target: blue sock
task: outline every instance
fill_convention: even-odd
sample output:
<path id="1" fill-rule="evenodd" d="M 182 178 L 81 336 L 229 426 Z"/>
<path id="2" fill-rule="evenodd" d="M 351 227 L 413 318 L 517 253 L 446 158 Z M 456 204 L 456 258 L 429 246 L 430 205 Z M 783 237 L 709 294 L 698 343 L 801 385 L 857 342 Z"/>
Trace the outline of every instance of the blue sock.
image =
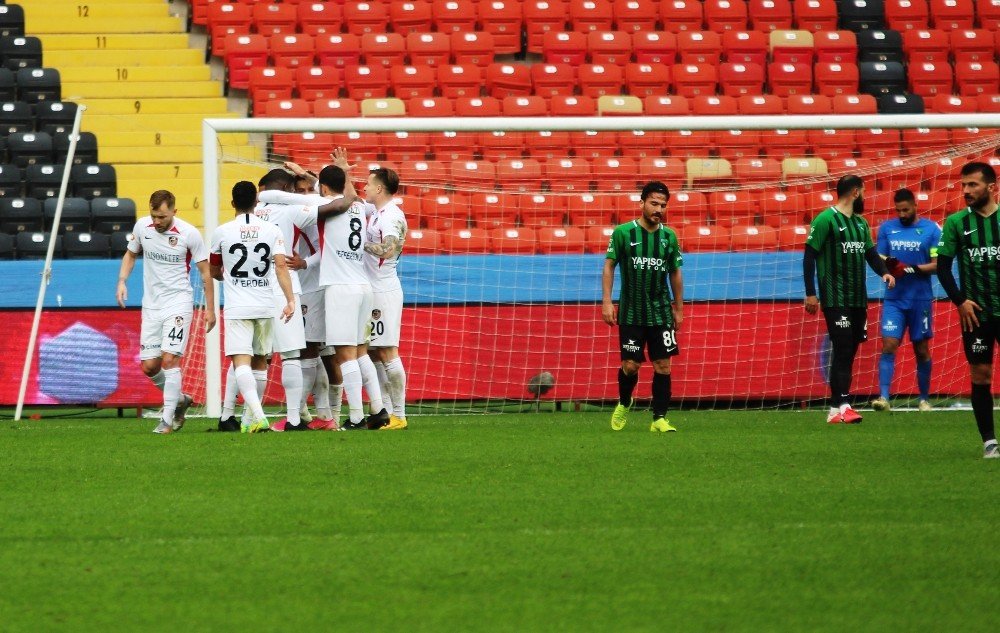
<path id="1" fill-rule="evenodd" d="M 880 394 L 882 398 L 888 400 L 890 396 L 890 387 L 894 374 L 895 354 L 890 354 L 882 353 L 879 360 L 879 372 Z"/>
<path id="2" fill-rule="evenodd" d="M 917 380 L 921 400 L 928 400 L 932 369 L 932 360 L 929 359 L 925 361 L 917 361 Z"/>

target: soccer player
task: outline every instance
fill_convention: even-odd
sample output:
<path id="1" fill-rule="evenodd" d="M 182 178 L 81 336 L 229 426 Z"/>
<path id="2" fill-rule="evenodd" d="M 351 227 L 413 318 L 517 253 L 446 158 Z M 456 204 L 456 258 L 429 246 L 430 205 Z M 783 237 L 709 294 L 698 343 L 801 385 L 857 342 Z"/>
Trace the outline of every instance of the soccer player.
<path id="1" fill-rule="evenodd" d="M 888 270 L 896 280 L 896 286 L 886 292 L 881 321 L 882 351 L 879 363 L 880 396 L 871 403 L 874 410 L 890 410 L 890 389 L 895 369 L 895 355 L 904 333 L 908 330 L 916 359 L 916 364 L 920 411 L 930 411 L 929 394 L 932 364 L 929 343 L 933 335 L 932 322 L 932 295 L 931 277 L 936 271 L 937 246 L 942 231 L 934 221 L 918 217 L 914 194 L 906 188 L 895 191 L 894 202 L 898 217 L 885 222 L 878 228 L 877 249 L 885 261 Z"/>
<path id="2" fill-rule="evenodd" d="M 998 213 L 996 175 L 992 166 L 982 162 L 971 162 L 964 165 L 960 173 L 962 190 L 967 207 L 949 216 L 945 221 L 938 250 L 938 277 L 948 296 L 957 307 L 961 325 L 965 354 L 970 367 L 972 408 L 984 446 L 984 459 L 1000 458 L 995 432 L 991 387 L 994 342 L 1000 338 L 1000 219 Z M 958 259 L 960 289 L 953 275 L 952 262 Z"/>
<path id="3" fill-rule="evenodd" d="M 370 171 L 364 194 L 371 211 L 366 232 L 364 264 L 373 288 L 373 300 L 371 316 L 371 339 L 369 345 L 369 355 L 376 365 L 383 393 L 388 393 L 392 411 L 388 423 L 382 430 L 403 430 L 407 428 L 405 413 L 405 370 L 399 354 L 403 299 L 403 291 L 396 271 L 407 231 L 407 223 L 403 212 L 392 200 L 399 187 L 399 177 L 395 171 L 384 167 Z"/>
<path id="4" fill-rule="evenodd" d="M 618 325 L 622 364 L 618 372 L 619 401 L 611 416 L 611 428 L 616 431 L 624 429 L 646 347 L 654 370 L 652 385 L 653 409 L 652 433 L 677 431 L 666 417 L 671 395 L 671 357 L 679 353 L 677 334 L 683 319 L 683 282 L 681 268 L 683 261 L 676 234 L 672 229 L 663 224 L 670 194 L 666 184 L 654 181 L 646 184 L 641 191 L 640 217 L 615 228 L 609 243 L 602 276 L 602 318 L 609 325 Z M 621 288 L 618 307 L 612 301 L 615 266 L 620 266 Z"/>
<path id="5" fill-rule="evenodd" d="M 235 380 L 250 412 L 250 420 L 241 423 L 241 433 L 254 433 L 268 430 L 269 425 L 257 392 L 257 385 L 251 369 L 251 360 L 265 358 L 271 351 L 274 314 L 274 282 L 278 284 L 285 302 L 279 318 L 288 323 L 298 308 L 285 260 L 285 247 L 281 230 L 253 213 L 258 189 L 249 181 L 240 181 L 232 188 L 232 205 L 236 213 L 235 219 L 218 227 L 212 235 L 211 272 L 213 277 L 223 282 L 226 302 L 224 316 L 226 322 L 224 351 L 233 363 Z"/>
<path id="6" fill-rule="evenodd" d="M 883 279 L 889 288 L 894 288 L 895 281 L 873 244 L 868 223 L 862 216 L 864 208 L 864 184 L 860 177 L 846 174 L 837 183 L 838 202 L 817 215 L 812 222 L 804 250 L 803 267 L 805 287 L 805 310 L 809 315 L 817 314 L 821 304 L 832 346 L 830 374 L 831 406 L 827 418 L 828 423 L 860 423 L 863 417 L 852 408 L 850 396 L 853 362 L 859 345 L 867 339 L 867 294 L 865 278 L 865 261 Z M 816 292 L 815 278 L 817 263 L 820 286 L 819 299 Z"/>
<path id="7" fill-rule="evenodd" d="M 190 278 L 190 262 L 194 261 L 201 275 L 206 299 L 205 320 L 207 332 L 215 326 L 214 289 L 207 260 L 208 255 L 202 236 L 196 228 L 176 216 L 176 197 L 167 190 L 157 190 L 150 196 L 150 217 L 139 220 L 129 236 L 128 245 L 121 264 L 116 293 L 118 304 L 124 309 L 127 298 L 126 282 L 133 269 L 138 256 L 143 255 L 143 293 L 140 345 L 140 361 L 143 372 L 163 394 L 163 412 L 154 433 L 167 434 L 180 429 L 184 424 L 186 412 L 193 399 L 182 392 L 181 359 L 185 351 L 193 312 L 193 294 Z"/>

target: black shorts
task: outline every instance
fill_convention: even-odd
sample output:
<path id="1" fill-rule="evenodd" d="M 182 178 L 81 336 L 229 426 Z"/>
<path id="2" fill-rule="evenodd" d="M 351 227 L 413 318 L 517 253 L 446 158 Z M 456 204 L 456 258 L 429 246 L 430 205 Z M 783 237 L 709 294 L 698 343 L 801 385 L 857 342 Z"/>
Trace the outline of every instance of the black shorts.
<path id="1" fill-rule="evenodd" d="M 867 308 L 832 307 L 823 309 L 829 335 L 832 345 L 858 345 L 867 340 Z"/>
<path id="2" fill-rule="evenodd" d="M 969 364 L 992 364 L 993 358 L 994 343 L 1000 336 L 1000 324 L 990 321 L 983 321 L 981 312 L 976 315 L 980 320 L 979 325 L 974 327 L 973 332 L 962 331 L 963 344 L 966 357 Z"/>
<path id="3" fill-rule="evenodd" d="M 640 363 L 645 361 L 644 348 L 648 347 L 649 360 L 654 361 L 677 355 L 679 351 L 675 328 L 665 326 L 650 326 L 620 325 L 619 330 L 621 360 L 630 360 Z"/>

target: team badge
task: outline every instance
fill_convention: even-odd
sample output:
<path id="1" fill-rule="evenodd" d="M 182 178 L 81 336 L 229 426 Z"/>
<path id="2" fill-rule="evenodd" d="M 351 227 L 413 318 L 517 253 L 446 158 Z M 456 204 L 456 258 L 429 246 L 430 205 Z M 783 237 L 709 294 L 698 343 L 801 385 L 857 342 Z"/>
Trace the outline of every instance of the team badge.
<path id="1" fill-rule="evenodd" d="M 131 242 L 135 240 L 135 235 L 131 233 L 129 233 L 126 237 L 127 241 Z"/>
<path id="2" fill-rule="evenodd" d="M 175 325 L 178 326 L 182 326 L 184 322 L 184 318 L 182 316 L 179 316 L 175 317 Z"/>
<path id="3" fill-rule="evenodd" d="M 178 242 L 178 238 L 175 236 L 171 236 L 168 238 L 168 242 L 171 247 L 176 246 Z"/>
<path id="4" fill-rule="evenodd" d="M 377 309 L 376 309 L 372 311 L 372 319 L 375 320 L 379 320 L 381 316 L 381 311 Z"/>

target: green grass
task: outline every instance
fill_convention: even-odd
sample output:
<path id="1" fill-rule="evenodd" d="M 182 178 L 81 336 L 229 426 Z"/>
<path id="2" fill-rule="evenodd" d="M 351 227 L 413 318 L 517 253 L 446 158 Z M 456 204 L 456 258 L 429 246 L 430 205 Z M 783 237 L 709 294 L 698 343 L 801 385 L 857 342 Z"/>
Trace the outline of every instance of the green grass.
<path id="1" fill-rule="evenodd" d="M 606 413 L 411 418 L 410 432 L 235 435 L 203 432 L 210 423 L 190 422 L 183 432 L 161 437 L 149 432 L 156 422 L 95 417 L 0 423 L 0 629 L 7 631 L 90 630 L 640 631 L 995 630 L 999 461 L 984 462 L 971 412 L 869 414 L 860 427 L 828 426 L 822 412 L 689 412 L 673 414 L 679 434 L 649 434 L 649 413 L 635 412 L 623 433 L 610 432 Z"/>

